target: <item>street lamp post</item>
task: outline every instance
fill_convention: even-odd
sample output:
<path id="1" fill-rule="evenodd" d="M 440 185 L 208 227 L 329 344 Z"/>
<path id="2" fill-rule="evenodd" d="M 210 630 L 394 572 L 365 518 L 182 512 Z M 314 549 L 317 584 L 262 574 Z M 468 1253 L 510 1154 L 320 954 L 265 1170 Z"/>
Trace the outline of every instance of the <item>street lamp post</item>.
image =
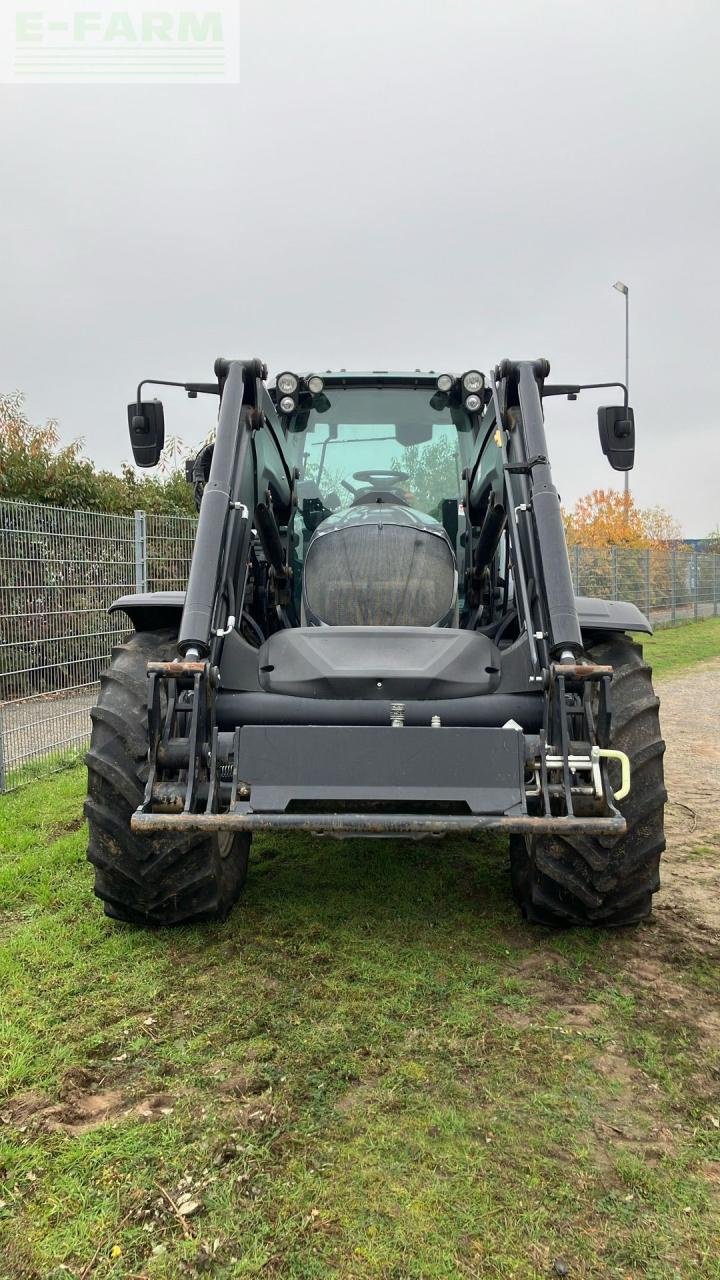
<path id="1" fill-rule="evenodd" d="M 623 294 L 625 299 L 625 384 L 628 391 L 628 404 L 629 402 L 629 289 L 626 284 L 619 280 L 614 283 L 613 288 Z M 625 521 L 627 527 L 629 511 L 629 471 L 624 472 L 624 487 Z"/>

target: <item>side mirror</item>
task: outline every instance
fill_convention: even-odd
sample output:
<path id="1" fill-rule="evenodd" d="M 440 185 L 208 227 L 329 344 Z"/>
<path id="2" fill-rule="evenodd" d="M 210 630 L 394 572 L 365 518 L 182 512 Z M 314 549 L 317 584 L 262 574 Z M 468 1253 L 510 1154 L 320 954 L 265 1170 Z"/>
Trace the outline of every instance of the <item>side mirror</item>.
<path id="1" fill-rule="evenodd" d="M 632 408 L 620 406 L 607 406 L 598 408 L 598 425 L 601 446 L 613 469 L 624 472 L 632 469 L 634 464 L 635 440 L 634 414 Z"/>
<path id="2" fill-rule="evenodd" d="M 137 466 L 147 468 L 155 466 L 159 461 L 164 445 L 164 415 L 162 402 L 157 399 L 141 403 L 139 413 L 137 402 L 128 405 L 128 421 L 131 445 Z"/>

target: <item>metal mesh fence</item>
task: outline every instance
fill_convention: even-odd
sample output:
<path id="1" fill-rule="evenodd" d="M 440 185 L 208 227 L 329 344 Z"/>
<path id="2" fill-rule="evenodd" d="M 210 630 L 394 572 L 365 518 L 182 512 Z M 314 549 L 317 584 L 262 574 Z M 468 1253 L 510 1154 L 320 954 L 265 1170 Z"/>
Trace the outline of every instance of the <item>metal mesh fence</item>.
<path id="1" fill-rule="evenodd" d="M 576 546 L 570 549 L 570 561 L 575 590 L 578 595 L 595 596 L 633 601 L 657 627 L 668 626 L 718 615 L 720 603 L 720 555 L 685 547 L 666 549 L 587 548 Z"/>
<path id="2" fill-rule="evenodd" d="M 107 609 L 116 597 L 131 592 L 185 586 L 196 522 L 191 517 L 146 515 L 123 516 L 12 502 L 0 502 L 0 792 L 31 775 L 34 762 L 50 759 L 60 762 L 84 747 L 89 737 L 89 709 L 96 699 L 99 674 L 108 665 L 111 649 L 129 629 L 123 614 L 109 615 Z"/>
<path id="3" fill-rule="evenodd" d="M 90 730 L 89 709 L 96 699 L 99 675 L 108 664 L 113 647 L 128 630 L 125 616 L 106 613 L 114 598 L 128 592 L 185 589 L 196 525 L 193 517 L 135 513 L 134 517 L 0 501 L 0 791 L 8 790 L 30 776 L 37 762 L 61 762 L 86 746 Z M 668 625 L 717 615 L 720 602 L 720 555 L 680 547 L 669 550 L 570 548 L 570 561 L 576 593 L 634 601 L 656 626 Z"/>
<path id="4" fill-rule="evenodd" d="M 185 590 L 193 547 L 196 521 L 192 517 L 165 515 L 160 516 L 148 514 L 145 518 L 146 536 L 145 583 L 139 590 Z M 142 519 L 142 513 L 137 513 L 138 520 Z"/>

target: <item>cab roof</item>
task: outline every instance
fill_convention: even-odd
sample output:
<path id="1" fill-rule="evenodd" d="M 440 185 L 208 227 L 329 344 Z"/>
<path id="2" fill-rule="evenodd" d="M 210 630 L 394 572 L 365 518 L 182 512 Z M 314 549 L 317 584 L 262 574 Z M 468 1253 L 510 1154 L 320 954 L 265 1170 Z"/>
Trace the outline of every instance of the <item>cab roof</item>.
<path id="1" fill-rule="evenodd" d="M 369 386 L 398 385 L 407 386 L 435 386 L 438 375 L 435 371 L 392 371 L 380 370 L 366 371 L 313 369 L 313 370 L 299 372 L 298 377 L 307 378 L 314 374 L 322 378 L 326 384 L 334 386 L 350 385 Z"/>

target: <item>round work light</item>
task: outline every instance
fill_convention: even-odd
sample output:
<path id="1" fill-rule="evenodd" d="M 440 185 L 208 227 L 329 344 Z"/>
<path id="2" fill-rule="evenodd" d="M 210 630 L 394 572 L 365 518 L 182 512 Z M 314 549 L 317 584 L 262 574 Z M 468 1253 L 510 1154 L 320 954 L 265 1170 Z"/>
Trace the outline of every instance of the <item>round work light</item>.
<path id="1" fill-rule="evenodd" d="M 480 371 L 474 370 L 470 370 L 464 374 L 462 381 L 464 390 L 468 392 L 476 393 L 481 391 L 484 387 L 484 376 Z"/>

